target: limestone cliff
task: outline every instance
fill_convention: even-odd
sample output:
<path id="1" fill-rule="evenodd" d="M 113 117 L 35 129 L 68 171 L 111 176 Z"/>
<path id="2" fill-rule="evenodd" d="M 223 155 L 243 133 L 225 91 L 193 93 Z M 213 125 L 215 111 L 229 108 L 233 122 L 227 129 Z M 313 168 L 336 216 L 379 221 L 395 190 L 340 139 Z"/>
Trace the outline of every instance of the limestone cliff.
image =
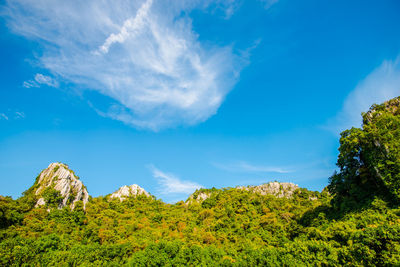
<path id="1" fill-rule="evenodd" d="M 190 204 L 194 202 L 202 202 L 207 199 L 211 197 L 212 193 L 213 192 L 203 191 L 198 192 L 196 189 L 196 192 L 190 195 L 188 199 L 186 201 L 187 204 Z"/>
<path id="2" fill-rule="evenodd" d="M 46 198 L 49 191 L 51 190 L 60 192 L 57 200 L 59 209 L 69 205 L 72 210 L 75 206 L 77 201 L 82 200 L 84 208 L 89 199 L 89 195 L 86 188 L 73 171 L 69 169 L 68 165 L 60 163 L 51 163 L 48 168 L 42 171 L 38 177 L 33 187 L 35 195 L 39 197 L 35 207 L 45 205 L 47 202 Z"/>
<path id="3" fill-rule="evenodd" d="M 121 202 L 122 201 L 129 197 L 134 196 L 144 195 L 148 197 L 150 197 L 150 194 L 142 188 L 139 186 L 135 184 L 132 185 L 128 186 L 126 185 L 121 187 L 116 191 L 112 194 L 111 193 L 110 198 L 119 198 Z"/>
<path id="4" fill-rule="evenodd" d="M 285 197 L 286 198 L 291 198 L 295 191 L 299 189 L 298 185 L 292 183 L 282 182 L 284 183 L 278 182 L 271 182 L 256 186 L 239 186 L 234 189 L 240 190 L 244 190 L 263 195 L 273 195 L 279 198 Z M 196 202 L 202 202 L 210 197 L 214 194 L 218 194 L 222 189 L 213 189 L 200 189 L 189 196 L 190 197 L 186 200 L 186 204 L 190 204 Z"/>
<path id="5" fill-rule="evenodd" d="M 390 113 L 396 116 L 400 116 L 400 97 L 396 97 L 396 98 L 391 99 L 379 105 L 373 105 L 368 112 L 366 112 L 363 116 L 363 123 L 366 124 L 373 123 L 373 121 L 384 113 Z"/>
<path id="6" fill-rule="evenodd" d="M 240 186 L 236 188 L 249 191 L 263 195 L 268 195 L 266 194 L 277 196 L 275 197 L 283 198 L 281 197 L 291 198 L 294 192 L 298 189 L 299 189 L 298 185 L 292 183 L 282 182 L 284 183 L 276 182 L 271 182 L 257 186 Z"/>

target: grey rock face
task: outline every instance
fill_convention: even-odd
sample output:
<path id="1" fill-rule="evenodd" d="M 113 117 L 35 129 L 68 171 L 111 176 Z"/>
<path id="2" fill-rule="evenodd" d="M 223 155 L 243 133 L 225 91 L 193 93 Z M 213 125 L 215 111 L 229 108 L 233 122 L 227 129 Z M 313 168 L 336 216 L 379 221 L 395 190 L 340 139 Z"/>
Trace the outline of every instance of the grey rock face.
<path id="1" fill-rule="evenodd" d="M 298 185 L 292 183 L 288 183 L 284 182 L 285 183 L 275 182 L 268 182 L 270 183 L 260 185 L 258 186 L 245 186 L 247 187 L 241 186 L 237 187 L 237 189 L 240 189 L 253 192 L 258 193 L 262 195 L 273 195 L 280 198 L 282 197 L 291 198 L 294 192 L 298 189 L 299 189 Z"/>
<path id="2" fill-rule="evenodd" d="M 196 197 L 197 198 L 194 198 L 194 194 L 191 194 L 187 201 L 184 203 L 189 204 L 190 204 L 194 202 L 200 202 L 198 203 L 202 202 L 210 197 L 211 197 L 212 193 L 210 192 L 203 192 L 199 193 Z"/>
<path id="3" fill-rule="evenodd" d="M 395 97 L 397 98 L 394 98 L 384 102 L 382 105 L 384 105 L 384 109 L 389 112 L 393 114 L 399 114 L 400 106 L 400 97 Z M 364 124 L 367 124 L 372 122 L 373 117 L 377 116 L 381 116 L 382 112 L 376 110 L 376 106 L 374 104 L 366 114 L 365 113 L 364 120 Z"/>
<path id="4" fill-rule="evenodd" d="M 126 185 L 121 187 L 116 191 L 112 194 L 111 193 L 110 198 L 119 198 L 121 202 L 122 201 L 131 196 L 146 195 L 144 196 L 150 197 L 150 194 L 144 190 L 144 189 L 139 186 L 135 184 L 132 185 L 128 186 Z"/>
<path id="5" fill-rule="evenodd" d="M 82 200 L 85 207 L 89 199 L 89 195 L 86 188 L 76 175 L 70 170 L 66 164 L 58 163 L 51 163 L 48 168 L 42 171 L 37 182 L 39 186 L 38 187 L 35 192 L 36 195 L 40 197 L 36 204 L 36 207 L 46 204 L 45 200 L 42 196 L 43 192 L 48 188 L 53 188 L 58 191 L 63 198 L 58 207 L 60 209 L 68 205 L 69 204 L 72 210 L 75 206 L 77 201 Z"/>
<path id="6" fill-rule="evenodd" d="M 239 186 L 235 188 L 238 190 L 242 190 L 249 191 L 253 193 L 257 193 L 263 195 L 273 195 L 279 198 L 285 197 L 286 198 L 291 198 L 296 190 L 299 189 L 298 185 L 292 183 L 282 182 L 284 183 L 276 182 L 271 182 L 256 186 Z M 186 204 L 190 204 L 196 202 L 200 203 L 207 199 L 211 197 L 213 193 L 211 192 L 199 192 L 201 193 L 191 195 L 186 202 Z"/>

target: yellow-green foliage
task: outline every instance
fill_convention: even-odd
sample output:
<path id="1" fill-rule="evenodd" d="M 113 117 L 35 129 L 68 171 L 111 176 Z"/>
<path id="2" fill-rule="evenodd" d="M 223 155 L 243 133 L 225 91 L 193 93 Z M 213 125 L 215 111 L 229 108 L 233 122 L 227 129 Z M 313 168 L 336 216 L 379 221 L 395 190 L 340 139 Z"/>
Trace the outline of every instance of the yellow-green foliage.
<path id="1" fill-rule="evenodd" d="M 134 266 L 191 265 L 232 265 L 243 266 L 266 265 L 340 265 L 348 263 L 355 265 L 375 265 L 399 263 L 400 258 L 400 209 L 388 208 L 385 201 L 376 199 L 369 208 L 357 213 L 352 213 L 335 220 L 329 205 L 330 197 L 324 193 L 311 192 L 304 189 L 298 190 L 291 199 L 255 194 L 244 190 L 228 189 L 215 191 L 209 202 L 195 202 L 188 205 L 182 202 L 172 205 L 144 196 L 132 197 L 122 202 L 101 197 L 93 199 L 88 203 L 85 212 L 80 204 L 72 211 L 67 207 L 61 210 L 53 209 L 49 212 L 45 207 L 23 211 L 17 206 L 21 204 L 8 198 L 1 199 L 2 223 L 0 250 L 0 264 L 18 266 L 27 263 L 31 265 L 76 265 L 125 264 Z M 310 196 L 317 197 L 317 200 L 310 200 Z"/>
<path id="2" fill-rule="evenodd" d="M 400 96 L 382 104 L 372 106 L 369 112 L 363 114 L 363 129 L 355 128 L 345 131 L 341 134 L 338 163 L 337 164 L 341 171 L 332 176 L 329 187 L 329 191 L 335 195 L 334 204 L 338 209 L 342 210 L 354 208 L 361 208 L 371 202 L 376 195 L 385 198 L 390 202 L 398 202 L 400 198 Z"/>

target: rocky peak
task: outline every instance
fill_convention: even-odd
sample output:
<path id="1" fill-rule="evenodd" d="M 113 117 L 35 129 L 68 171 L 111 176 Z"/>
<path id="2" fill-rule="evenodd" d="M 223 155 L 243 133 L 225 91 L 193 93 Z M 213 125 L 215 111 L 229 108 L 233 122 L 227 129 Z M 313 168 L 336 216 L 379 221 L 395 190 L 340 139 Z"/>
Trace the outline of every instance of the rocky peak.
<path id="1" fill-rule="evenodd" d="M 282 183 L 278 182 L 271 182 L 257 186 L 240 186 L 236 188 L 239 189 L 249 191 L 263 195 L 273 195 L 280 198 L 282 197 L 291 198 L 294 192 L 298 189 L 299 189 L 298 185 L 292 183 L 284 182 Z"/>
<path id="2" fill-rule="evenodd" d="M 202 202 L 212 196 L 212 192 L 207 192 L 203 191 L 199 192 L 196 191 L 195 193 L 191 194 L 187 200 L 186 201 L 187 205 L 189 203 L 198 202 Z"/>
<path id="3" fill-rule="evenodd" d="M 58 206 L 60 209 L 68 205 L 73 209 L 75 206 L 77 201 L 82 200 L 85 208 L 89 198 L 89 195 L 86 188 L 73 171 L 69 169 L 68 165 L 61 163 L 51 163 L 46 169 L 41 172 L 36 181 L 34 185 L 35 191 L 34 190 L 35 195 L 40 197 L 36 203 L 36 207 L 41 206 L 46 204 L 46 193 L 50 190 L 57 190 L 60 194 L 60 198 Z"/>
<path id="4" fill-rule="evenodd" d="M 292 183 L 284 182 L 271 182 L 256 186 L 237 186 L 236 189 L 241 190 L 249 191 L 253 193 L 257 193 L 263 195 L 273 195 L 279 198 L 285 197 L 286 198 L 291 198 L 296 190 L 299 189 L 298 185 Z M 196 202 L 200 203 L 209 198 L 214 194 L 218 194 L 219 190 L 217 189 L 199 189 L 201 190 L 196 190 L 196 192 L 190 195 L 190 197 L 186 201 L 187 204 L 190 204 Z"/>
<path id="5" fill-rule="evenodd" d="M 400 97 L 396 97 L 396 98 L 391 99 L 381 104 L 377 105 L 376 104 L 371 106 L 370 110 L 363 115 L 363 120 L 364 124 L 366 124 L 370 123 L 376 118 L 380 116 L 384 112 L 388 112 L 393 114 L 394 115 L 400 115 Z"/>
<path id="6" fill-rule="evenodd" d="M 132 185 L 128 186 L 126 185 L 121 187 L 116 191 L 112 194 L 111 193 L 110 198 L 119 198 L 121 202 L 122 201 L 129 197 L 133 196 L 144 195 L 148 197 L 150 197 L 150 194 L 142 188 L 139 186 L 135 184 Z"/>

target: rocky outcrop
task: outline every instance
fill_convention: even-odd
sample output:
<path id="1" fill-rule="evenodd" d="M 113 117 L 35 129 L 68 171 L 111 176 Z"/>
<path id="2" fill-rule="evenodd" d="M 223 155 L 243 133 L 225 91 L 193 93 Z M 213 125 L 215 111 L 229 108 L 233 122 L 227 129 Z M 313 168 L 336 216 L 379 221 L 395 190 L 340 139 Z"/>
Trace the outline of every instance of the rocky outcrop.
<path id="1" fill-rule="evenodd" d="M 291 198 L 295 191 L 299 189 L 298 185 L 292 183 L 282 182 L 284 183 L 276 182 L 271 182 L 256 186 L 239 186 L 234 189 L 241 190 L 250 191 L 250 192 L 259 194 L 264 195 L 273 195 L 279 198 L 285 197 L 286 198 Z M 196 192 L 189 196 L 190 197 L 186 200 L 186 204 L 191 204 L 195 202 L 200 203 L 209 198 L 214 194 L 218 194 L 222 189 L 199 189 L 201 190 L 196 190 Z"/>
<path id="2" fill-rule="evenodd" d="M 235 188 L 239 189 L 249 191 L 263 195 L 273 195 L 280 198 L 284 197 L 289 198 L 291 198 L 294 192 L 298 189 L 299 189 L 298 185 L 292 183 L 288 183 L 284 182 L 285 183 L 275 182 L 268 182 L 270 183 L 260 185 L 258 186 L 240 186 Z"/>
<path id="3" fill-rule="evenodd" d="M 116 191 L 112 194 L 111 193 L 110 198 L 119 198 L 121 202 L 122 201 L 129 197 L 135 197 L 140 195 L 144 195 L 148 197 L 150 197 L 150 194 L 142 188 L 139 186 L 135 184 L 128 186 L 126 185 L 121 187 Z"/>
<path id="4" fill-rule="evenodd" d="M 212 193 L 210 192 L 196 192 L 192 194 L 191 194 L 187 200 L 186 199 L 186 204 L 190 204 L 194 202 L 202 202 L 210 197 L 211 197 Z"/>
<path id="5" fill-rule="evenodd" d="M 55 190 L 59 192 L 61 198 L 58 207 L 60 209 L 68 205 L 69 205 L 72 210 L 75 206 L 77 201 L 82 201 L 84 208 L 89 199 L 89 195 L 86 188 L 73 171 L 69 169 L 68 165 L 61 163 L 51 163 L 48 168 L 42 171 L 39 176 L 34 185 L 35 190 L 34 192 L 36 196 L 40 196 L 35 206 L 41 206 L 46 204 L 46 200 L 45 195 L 47 190 Z"/>
<path id="6" fill-rule="evenodd" d="M 363 116 L 363 120 L 364 124 L 372 123 L 372 122 L 376 116 L 377 117 L 381 116 L 383 112 L 388 112 L 394 115 L 399 116 L 400 114 L 400 97 L 396 97 L 396 98 L 391 99 L 379 105 L 372 105 L 368 112 L 366 112 Z"/>

